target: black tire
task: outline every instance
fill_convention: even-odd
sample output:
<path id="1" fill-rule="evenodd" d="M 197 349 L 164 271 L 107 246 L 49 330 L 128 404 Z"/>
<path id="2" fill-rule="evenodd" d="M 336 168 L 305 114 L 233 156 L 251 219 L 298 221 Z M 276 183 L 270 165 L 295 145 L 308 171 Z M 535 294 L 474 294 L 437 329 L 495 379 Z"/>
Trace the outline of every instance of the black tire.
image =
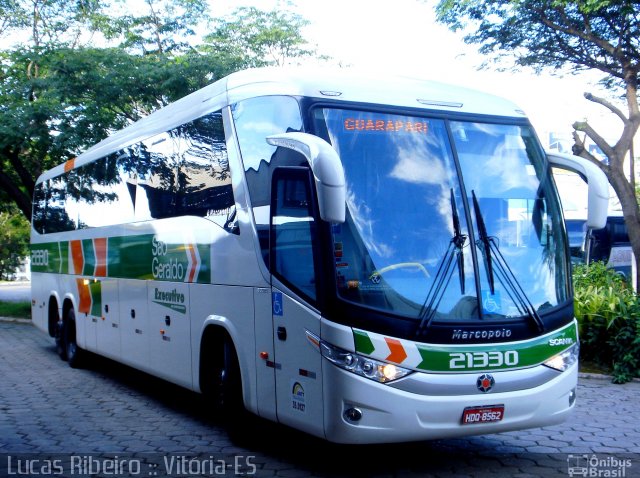
<path id="1" fill-rule="evenodd" d="M 240 369 L 235 348 L 231 339 L 225 331 L 217 330 L 209 333 L 203 343 L 201 373 L 201 388 L 216 415 L 226 421 L 241 415 L 244 411 Z"/>
<path id="2" fill-rule="evenodd" d="M 75 314 L 74 309 L 69 309 L 66 315 L 64 330 L 66 356 L 69 364 L 72 368 L 81 368 L 84 356 L 84 352 L 77 344 Z"/>
<path id="3" fill-rule="evenodd" d="M 59 356 L 62 360 L 67 360 L 67 349 L 65 339 L 66 332 L 65 331 L 65 325 L 63 321 L 59 319 L 56 324 L 55 329 L 55 339 L 56 351 Z"/>
<path id="4" fill-rule="evenodd" d="M 245 411 L 243 399 L 240 368 L 234 345 L 229 337 L 225 336 L 222 341 L 222 352 L 221 356 L 222 360 L 217 368 L 217 384 L 218 404 L 221 411 L 227 415 L 237 418 L 237 416 Z"/>

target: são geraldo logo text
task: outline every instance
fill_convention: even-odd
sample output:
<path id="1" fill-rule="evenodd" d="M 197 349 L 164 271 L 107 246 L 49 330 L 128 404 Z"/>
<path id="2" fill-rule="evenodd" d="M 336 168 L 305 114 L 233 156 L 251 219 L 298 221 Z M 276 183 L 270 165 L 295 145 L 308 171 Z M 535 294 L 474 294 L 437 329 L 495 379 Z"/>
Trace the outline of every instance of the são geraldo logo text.
<path id="1" fill-rule="evenodd" d="M 183 281 L 185 277 L 185 269 L 183 264 L 175 257 L 170 257 L 168 245 L 164 242 L 159 240 L 155 237 L 153 237 L 152 244 L 152 253 L 153 257 L 152 266 L 152 274 L 155 280 L 164 280 Z"/>

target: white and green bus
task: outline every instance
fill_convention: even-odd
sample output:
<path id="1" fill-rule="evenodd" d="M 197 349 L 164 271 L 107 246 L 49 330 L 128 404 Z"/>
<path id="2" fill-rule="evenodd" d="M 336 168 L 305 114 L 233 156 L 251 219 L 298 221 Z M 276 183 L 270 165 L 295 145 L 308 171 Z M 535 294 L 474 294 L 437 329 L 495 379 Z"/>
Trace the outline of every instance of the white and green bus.
<path id="1" fill-rule="evenodd" d="M 600 171 L 579 158 L 545 154 L 526 116 L 508 101 L 460 88 L 405 78 L 386 79 L 343 73 L 259 69 L 235 73 L 152 114 L 44 174 L 36 181 L 31 249 L 33 321 L 56 340 L 59 355 L 75 367 L 89 350 L 211 397 L 212 402 L 231 411 L 242 409 L 332 441 L 350 443 L 393 442 L 489 433 L 555 424 L 567 418 L 576 400 L 578 337 L 574 313 L 567 237 L 551 166 L 577 170 L 589 181 L 591 205 L 589 227 L 604 226 L 609 187 Z"/>

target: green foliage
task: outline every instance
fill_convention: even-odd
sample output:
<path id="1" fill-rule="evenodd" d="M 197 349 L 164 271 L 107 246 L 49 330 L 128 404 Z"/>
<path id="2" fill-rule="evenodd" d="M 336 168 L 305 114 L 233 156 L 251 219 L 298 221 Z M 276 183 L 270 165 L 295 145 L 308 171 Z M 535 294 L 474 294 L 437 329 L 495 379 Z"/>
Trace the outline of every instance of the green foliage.
<path id="1" fill-rule="evenodd" d="M 640 299 L 627 284 L 622 277 L 606 267 L 605 263 L 597 262 L 588 266 L 578 265 L 574 267 L 575 313 L 580 326 L 581 358 L 594 362 L 611 369 L 616 383 L 623 383 L 640 376 Z"/>
<path id="2" fill-rule="evenodd" d="M 300 31 L 306 22 L 300 17 L 286 12 L 264 12 L 254 9 L 243 10 L 247 15 L 222 24 L 214 30 L 215 42 L 192 46 L 196 28 L 208 20 L 207 0 L 145 0 L 133 14 L 126 0 L 68 2 L 64 0 L 0 0 L 0 36 L 30 39 L 15 48 L 0 50 L 0 204 L 15 204 L 25 217 L 30 218 L 32 197 L 36 178 L 44 171 L 77 155 L 103 138 L 161 107 L 237 70 L 252 66 L 285 62 L 287 58 L 311 54 Z M 116 48 L 97 48 L 89 46 L 94 35 L 103 38 Z"/>
<path id="3" fill-rule="evenodd" d="M 0 317 L 7 317 L 29 319 L 31 318 L 31 304 L 28 302 L 8 302 L 0 301 Z"/>
<path id="4" fill-rule="evenodd" d="M 637 39 L 640 32 L 640 20 L 636 0 L 597 0 L 579 1 L 557 0 L 522 0 L 515 2 L 508 0 L 441 0 L 437 8 L 438 20 L 448 25 L 455 30 L 465 30 L 465 42 L 479 44 L 481 53 L 491 55 L 497 59 L 513 59 L 518 66 L 561 69 L 567 67 L 574 70 L 597 69 L 612 77 L 627 81 L 631 72 L 638 78 L 637 66 L 639 58 Z"/>
<path id="5" fill-rule="evenodd" d="M 614 94 L 623 96 L 628 111 L 606 99 L 585 92 L 585 99 L 601 106 L 617 117 L 622 123 L 620 137 L 615 141 L 607 140 L 608 134 L 598 133 L 588 121 L 575 122 L 573 129 L 585 133 L 574 137 L 574 152 L 598 164 L 600 160 L 586 149 L 583 138 L 588 138 L 601 149 L 607 158 L 607 165 L 601 168 L 620 199 L 626 219 L 630 241 L 636 257 L 640 257 L 640 210 L 637 206 L 635 191 L 628 178 L 625 162 L 640 124 L 638 89 L 640 82 L 640 12 L 638 0 L 438 0 L 437 19 L 455 31 L 462 31 L 466 42 L 479 45 L 479 51 L 499 65 L 513 68 L 530 67 L 537 71 L 544 69 L 562 73 L 594 69 L 606 75 L 602 82 Z M 635 282 L 640 282 L 640 270 Z"/>
<path id="6" fill-rule="evenodd" d="M 275 11 L 265 12 L 252 7 L 241 7 L 235 11 L 229 19 L 222 19 L 216 22 L 216 26 L 213 32 L 205 37 L 205 42 L 201 50 L 210 52 L 214 51 L 223 52 L 230 58 L 245 59 L 251 67 L 269 66 L 283 66 L 289 61 L 309 57 L 316 56 L 316 50 L 310 47 L 300 31 L 309 23 L 300 16 L 292 13 Z"/>
<path id="7" fill-rule="evenodd" d="M 24 257 L 28 255 L 29 238 L 30 228 L 29 223 L 21 214 L 15 212 L 0 212 L 0 279 L 9 279 Z"/>
<path id="8" fill-rule="evenodd" d="M 102 30 L 108 38 L 121 39 L 120 47 L 145 54 L 175 53 L 181 51 L 188 51 L 190 48 L 187 40 L 195 35 L 194 29 L 200 24 L 209 20 L 208 10 L 208 2 L 204 0 L 146 0 L 141 13 L 136 15 L 131 14 L 126 8 L 127 0 L 115 0 L 125 6 L 126 13 L 111 18 L 103 16 Z"/>

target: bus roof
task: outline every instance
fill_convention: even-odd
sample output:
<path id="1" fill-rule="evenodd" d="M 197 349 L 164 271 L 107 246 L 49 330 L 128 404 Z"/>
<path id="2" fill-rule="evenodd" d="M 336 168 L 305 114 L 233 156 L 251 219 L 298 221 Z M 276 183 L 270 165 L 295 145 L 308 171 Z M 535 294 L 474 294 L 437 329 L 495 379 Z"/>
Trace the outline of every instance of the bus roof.
<path id="1" fill-rule="evenodd" d="M 349 69 L 257 68 L 236 72 L 160 109 L 112 135 L 88 149 L 77 157 L 46 172 L 38 178 L 38 182 L 57 176 L 70 168 L 78 167 L 159 133 L 164 132 L 226 106 L 251 97 L 277 95 L 301 96 L 342 101 L 396 106 L 441 111 L 521 118 L 525 118 L 525 114 L 514 103 L 502 98 L 461 87 L 409 77 L 381 75 L 377 73 L 356 71 Z"/>

